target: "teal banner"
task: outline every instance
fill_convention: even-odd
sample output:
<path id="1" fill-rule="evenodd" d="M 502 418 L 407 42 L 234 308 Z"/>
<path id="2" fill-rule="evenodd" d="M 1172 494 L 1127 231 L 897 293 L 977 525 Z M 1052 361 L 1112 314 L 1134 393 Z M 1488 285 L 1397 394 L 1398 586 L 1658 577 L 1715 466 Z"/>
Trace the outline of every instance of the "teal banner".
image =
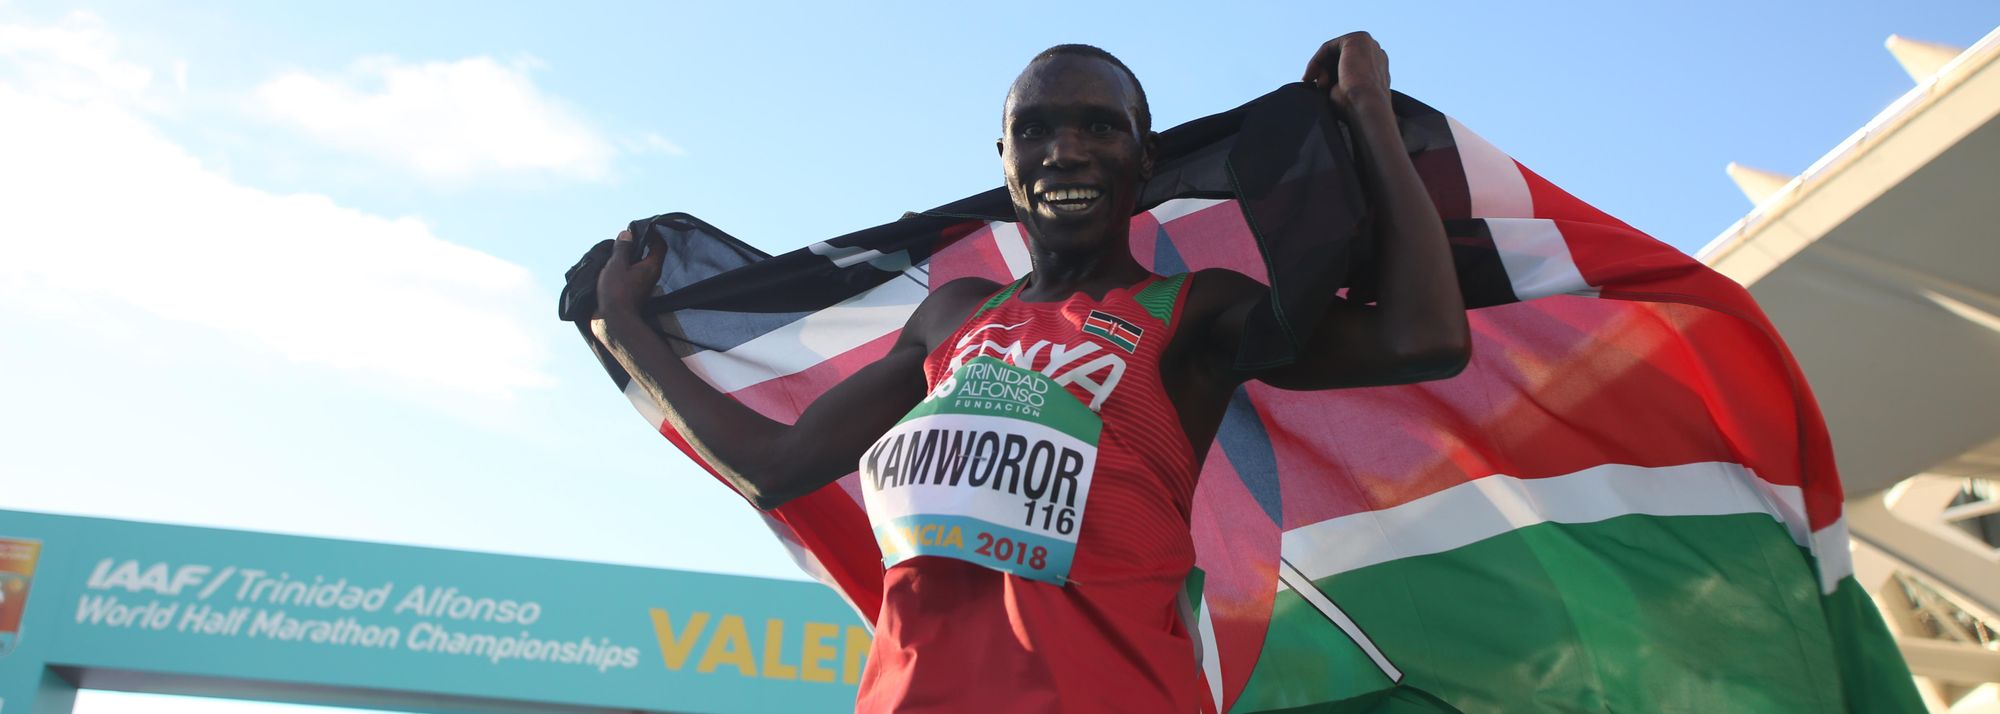
<path id="1" fill-rule="evenodd" d="M 483 705 L 681 712 L 851 711 L 870 637 L 851 609 L 817 584 L 254 533 L 0 511 L 0 674 L 0 714 L 25 714 L 54 678 L 74 685 L 377 706 L 421 711 L 480 710 Z"/>

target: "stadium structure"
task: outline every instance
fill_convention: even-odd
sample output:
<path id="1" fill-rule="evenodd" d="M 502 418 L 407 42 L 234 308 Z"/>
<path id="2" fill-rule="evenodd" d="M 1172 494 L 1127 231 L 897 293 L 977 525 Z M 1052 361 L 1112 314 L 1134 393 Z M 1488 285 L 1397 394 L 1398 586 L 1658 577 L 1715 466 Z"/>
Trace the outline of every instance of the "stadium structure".
<path id="1" fill-rule="evenodd" d="M 1818 396 L 1841 468 L 1857 577 L 1877 601 L 1933 712 L 2000 712 L 2000 230 L 1989 213 L 2000 198 L 2000 28 L 1962 50 L 1893 36 L 1886 45 L 1917 85 L 1796 177 L 1731 164 L 1727 171 L 1756 207 L 1698 253 L 1701 260 L 1748 287 L 1789 344 Z"/>

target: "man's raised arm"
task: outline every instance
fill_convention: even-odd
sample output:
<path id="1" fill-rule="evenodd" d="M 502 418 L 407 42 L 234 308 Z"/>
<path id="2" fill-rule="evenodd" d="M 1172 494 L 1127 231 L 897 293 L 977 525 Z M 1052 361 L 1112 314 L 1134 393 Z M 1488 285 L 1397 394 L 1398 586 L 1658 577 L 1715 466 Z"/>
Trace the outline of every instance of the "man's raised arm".
<path id="1" fill-rule="evenodd" d="M 1377 245 L 1380 292 L 1375 305 L 1354 305 L 1338 299 L 1318 322 L 1297 363 L 1262 373 L 1236 375 L 1237 379 L 1255 378 L 1280 388 L 1305 390 L 1407 383 L 1454 376 L 1463 369 L 1470 355 L 1469 325 L 1442 221 L 1403 144 L 1391 103 L 1387 56 L 1369 34 L 1357 31 L 1325 43 L 1307 65 L 1304 80 L 1324 90 L 1352 132 L 1361 180 Z M 1247 278 L 1219 275 L 1220 292 L 1239 294 L 1237 307 L 1220 315 L 1211 344 L 1233 348 L 1261 290 Z"/>
<path id="2" fill-rule="evenodd" d="M 916 310 L 888 354 L 822 394 L 792 426 L 769 418 L 715 389 L 692 372 L 647 321 L 640 309 L 658 280 L 666 251 L 664 241 L 649 241 L 644 256 L 629 232 L 621 232 L 598 282 L 600 318 L 592 323 L 595 334 L 666 415 L 667 423 L 685 437 L 698 454 L 754 506 L 767 510 L 813 491 L 854 470 L 865 449 L 922 399 L 926 386 L 922 365 L 928 350 L 925 337 L 941 321 L 937 295 Z M 956 295 L 966 290 L 940 291 L 938 295 Z"/>

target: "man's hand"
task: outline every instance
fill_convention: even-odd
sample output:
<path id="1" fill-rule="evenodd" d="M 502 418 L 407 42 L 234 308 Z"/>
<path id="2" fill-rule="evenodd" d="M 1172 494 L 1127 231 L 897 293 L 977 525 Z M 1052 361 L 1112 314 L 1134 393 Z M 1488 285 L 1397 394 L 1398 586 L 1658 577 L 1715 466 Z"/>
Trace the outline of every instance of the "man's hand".
<path id="1" fill-rule="evenodd" d="M 645 254 L 642 259 L 640 247 L 629 231 L 621 231 L 614 242 L 610 259 L 599 274 L 597 284 L 597 297 L 599 316 L 636 314 L 645 301 L 651 297 L 661 274 L 666 251 L 664 241 L 655 239 L 647 241 Z"/>
<path id="2" fill-rule="evenodd" d="M 1364 103 L 1380 100 L 1385 106 L 1389 97 L 1390 79 L 1388 58 L 1377 42 L 1366 31 L 1356 31 L 1328 41 L 1321 46 L 1306 67 L 1302 80 L 1328 92 L 1329 99 L 1344 113 L 1351 113 Z"/>

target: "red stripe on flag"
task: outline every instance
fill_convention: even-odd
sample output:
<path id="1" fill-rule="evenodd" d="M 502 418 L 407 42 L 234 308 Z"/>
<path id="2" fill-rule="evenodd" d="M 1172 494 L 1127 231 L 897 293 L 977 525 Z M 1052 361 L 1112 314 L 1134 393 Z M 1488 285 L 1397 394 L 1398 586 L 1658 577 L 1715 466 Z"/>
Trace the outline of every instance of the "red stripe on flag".
<path id="1" fill-rule="evenodd" d="M 839 482 L 792 501 L 769 513 L 790 531 L 790 538 L 813 554 L 841 590 L 872 624 L 881 604 L 882 567 L 864 508 Z M 890 333 L 797 373 L 764 382 L 729 394 L 766 416 L 787 423 L 794 422 L 804 406 L 837 383 L 886 354 L 898 335 Z M 713 476 L 716 470 L 701 459 L 681 435 L 662 423 L 658 431 Z"/>
<path id="2" fill-rule="evenodd" d="M 1764 400 L 1755 377 L 1718 379 L 1702 352 L 1738 360 L 1747 348 L 1739 337 L 1710 330 L 1727 319 L 1692 307 L 1568 297 L 1558 297 L 1473 312 L 1474 359 L 1465 372 L 1453 379 L 1410 386 L 1294 393 L 1254 384 L 1254 395 L 1265 416 L 1280 473 L 1320 473 L 1325 487 L 1291 489 L 1283 494 L 1286 528 L 1401 504 L 1495 473 L 1527 479 L 1557 476 L 1604 464 L 1663 466 L 1708 461 L 1754 463 L 1728 434 L 1742 430 L 1711 415 L 1711 405 Z M 1778 470 L 1758 476 L 1778 485 L 1799 485 L 1795 473 Z M 1751 437 L 1782 448 L 1786 435 L 1769 432 Z M 1694 329 L 1699 339 L 1691 344 L 1673 336 L 1673 329 Z"/>
<path id="3" fill-rule="evenodd" d="M 872 532 L 863 508 L 836 485 L 831 485 L 806 496 L 798 498 L 770 512 L 789 532 L 778 535 L 798 543 L 815 556 L 834 583 L 871 624 L 876 620 L 882 599 L 882 570 L 877 547 L 870 536 Z M 660 424 L 657 430 L 691 460 L 733 490 L 714 468 L 703 460 L 680 433 L 667 424 Z"/>
<path id="4" fill-rule="evenodd" d="M 867 365 L 882 358 L 893 346 L 900 331 L 893 331 L 852 349 L 816 364 L 802 371 L 768 380 L 730 393 L 735 398 L 767 417 L 787 423 L 794 422 L 805 407 L 825 391 Z"/>
<path id="5" fill-rule="evenodd" d="M 1220 659 L 1224 698 L 1218 708 L 1224 712 L 1247 684 L 1265 640 L 1277 586 L 1276 559 L 1282 547 L 1280 530 L 1270 521 L 1220 448 L 1210 449 L 1196 490 L 1190 528 L 1197 550 L 1197 561 L 1204 570 L 1204 590 L 1215 635 L 1216 651 L 1203 654 Z M 1189 636 L 1199 639 L 1197 630 Z"/>
<path id="6" fill-rule="evenodd" d="M 966 235 L 956 239 L 948 245 L 933 252 L 928 265 L 930 279 L 929 288 L 934 290 L 954 280 L 971 277 L 981 278 L 1003 283 L 1013 281 L 1005 262 L 993 241 L 991 228 L 983 222 L 969 221 L 953 229 L 966 231 Z"/>
<path id="7" fill-rule="evenodd" d="M 1743 453 L 1743 463 L 1771 482 L 1803 486 L 1811 529 L 1821 529 L 1839 519 L 1843 497 L 1830 441 L 1816 401 L 1794 358 L 1746 288 L 1570 195 L 1527 168 L 1520 167 L 1539 215 L 1564 217 L 1558 223 L 1579 272 L 1607 299 L 1682 303 L 1706 308 L 1720 320 L 1681 319 L 1699 346 L 1693 357 L 1716 387 L 1713 405 L 1733 446 Z"/>
<path id="8" fill-rule="evenodd" d="M 1268 272 L 1262 261 L 1262 256 L 1236 202 L 1231 199 L 1167 222 L 1164 226 L 1171 242 L 1190 272 L 1211 268 L 1223 268 L 1235 271 L 1265 284 L 1269 283 Z M 1134 235 L 1134 240 L 1151 238 Z"/>
<path id="9" fill-rule="evenodd" d="M 837 485 L 830 485 L 775 509 L 772 514 L 792 528 L 806 548 L 816 555 L 840 588 L 871 625 L 877 620 L 882 599 L 883 570 L 878 546 L 873 540 L 871 528 L 864 508 Z"/>

